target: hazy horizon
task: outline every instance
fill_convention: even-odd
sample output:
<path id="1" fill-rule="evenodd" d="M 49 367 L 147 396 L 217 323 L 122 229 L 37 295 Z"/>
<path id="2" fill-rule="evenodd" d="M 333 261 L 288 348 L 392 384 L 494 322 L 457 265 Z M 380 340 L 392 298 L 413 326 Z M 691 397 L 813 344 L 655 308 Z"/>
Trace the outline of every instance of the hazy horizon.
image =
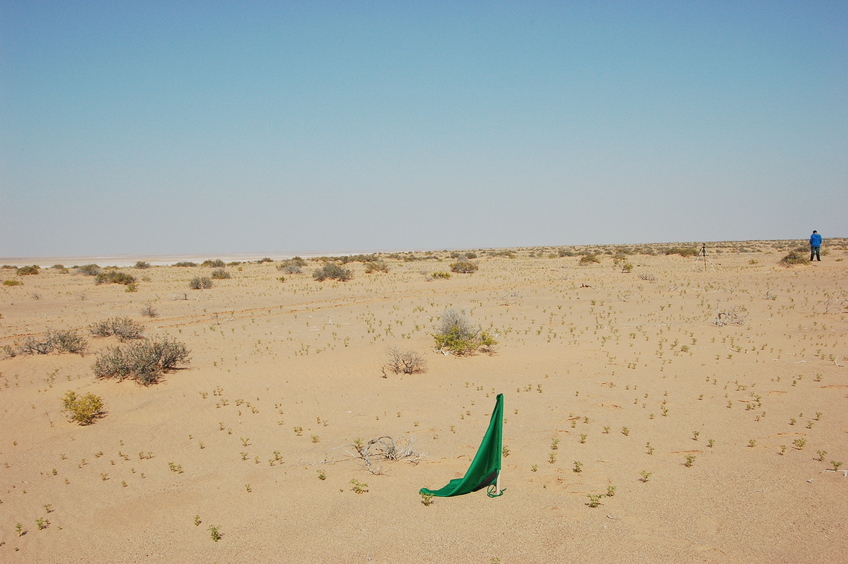
<path id="1" fill-rule="evenodd" d="M 210 3 L 153 1 L 133 4 L 71 1 L 63 3 L 3 2 L 0 14 L 0 256 L 227 255 L 258 249 L 318 249 L 318 253 L 380 249 L 489 248 L 641 242 L 804 239 L 816 228 L 825 238 L 845 236 L 848 196 L 848 4 L 834 1 L 742 3 L 477 3 Z"/>

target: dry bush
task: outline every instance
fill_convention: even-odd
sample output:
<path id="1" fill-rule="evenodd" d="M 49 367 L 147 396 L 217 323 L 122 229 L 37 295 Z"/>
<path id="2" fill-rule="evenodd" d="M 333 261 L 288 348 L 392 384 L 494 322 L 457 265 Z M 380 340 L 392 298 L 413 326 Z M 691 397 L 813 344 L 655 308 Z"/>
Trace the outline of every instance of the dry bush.
<path id="1" fill-rule="evenodd" d="M 696 247 L 673 247 L 665 250 L 665 255 L 670 255 L 675 254 L 679 255 L 683 257 L 692 257 L 700 255 L 700 250 Z"/>
<path id="2" fill-rule="evenodd" d="M 655 275 L 651 273 L 640 273 L 639 276 L 640 279 L 646 281 L 650 282 L 654 282 L 656 279 Z"/>
<path id="3" fill-rule="evenodd" d="M 87 349 L 88 344 L 84 337 L 78 334 L 76 330 L 60 330 L 56 331 L 48 330 L 43 339 L 37 339 L 33 337 L 27 338 L 21 346 L 16 349 L 9 347 L 5 348 L 6 353 L 10 356 L 37 354 L 48 354 L 52 352 L 64 353 L 62 352 L 84 355 Z"/>
<path id="4" fill-rule="evenodd" d="M 122 342 L 143 338 L 143 326 L 129 318 L 116 317 L 110 319 L 92 324 L 89 329 L 93 336 L 102 337 L 116 336 Z"/>
<path id="5" fill-rule="evenodd" d="M 129 378 L 135 380 L 140 384 L 147 385 L 157 383 L 163 373 L 177 369 L 180 365 L 189 363 L 189 352 L 185 345 L 165 337 L 164 339 L 145 339 L 139 342 L 132 343 L 124 347 L 116 346 L 108 349 L 99 355 L 93 367 L 94 373 L 97 378 L 115 378 L 122 380 Z"/>
<path id="6" fill-rule="evenodd" d="M 70 391 L 65 394 L 63 401 L 64 411 L 68 413 L 69 419 L 83 425 L 90 425 L 97 419 L 104 415 L 104 403 L 101 397 L 88 392 L 85 396 L 78 396 L 74 391 Z"/>
<path id="7" fill-rule="evenodd" d="M 426 361 L 417 352 L 410 350 L 406 350 L 402 351 L 395 347 L 390 347 L 387 352 L 388 358 L 387 368 L 396 374 L 408 374 L 423 373 L 426 369 Z"/>
<path id="8" fill-rule="evenodd" d="M 136 281 L 135 277 L 129 274 L 115 270 L 111 270 L 97 274 L 95 280 L 97 284 L 113 283 L 117 284 L 130 285 L 135 283 Z"/>
<path id="9" fill-rule="evenodd" d="M 381 261 L 373 261 L 365 263 L 365 272 L 369 274 L 371 273 L 378 272 L 388 273 L 389 269 L 388 265 L 384 261 L 380 260 Z"/>
<path id="10" fill-rule="evenodd" d="M 208 277 L 194 277 L 189 283 L 190 288 L 195 290 L 204 289 L 208 289 L 212 288 L 212 280 Z"/>
<path id="11" fill-rule="evenodd" d="M 147 303 L 141 308 L 140 312 L 142 316 L 153 318 L 157 317 L 158 313 L 151 303 Z"/>
<path id="12" fill-rule="evenodd" d="M 403 460 L 416 464 L 426 455 L 413 449 L 414 439 L 395 441 L 391 436 L 381 436 L 365 443 L 358 438 L 352 446 L 357 454 L 347 453 L 355 458 L 363 460 L 368 471 L 377 475 L 383 474 L 382 467 L 373 465 L 384 460 L 393 462 Z"/>
<path id="13" fill-rule="evenodd" d="M 480 267 L 474 262 L 465 257 L 463 257 L 458 260 L 450 265 L 451 271 L 457 273 L 471 273 L 476 272 Z"/>
<path id="14" fill-rule="evenodd" d="M 728 310 L 724 310 L 719 309 L 715 322 L 715 325 L 720 327 L 727 325 L 743 325 L 745 321 L 744 313 L 745 309 L 740 307 L 735 307 Z"/>
<path id="15" fill-rule="evenodd" d="M 76 273 L 91 276 L 96 276 L 100 274 L 101 270 L 99 266 L 95 264 L 89 264 L 81 266 L 76 268 Z"/>
<path id="16" fill-rule="evenodd" d="M 780 265 L 787 266 L 803 264 L 807 264 L 808 260 L 805 254 L 806 250 L 805 249 L 800 252 L 796 250 L 789 253 L 780 260 Z"/>
<path id="17" fill-rule="evenodd" d="M 313 272 L 313 278 L 317 281 L 323 281 L 327 279 L 334 279 L 340 281 L 350 281 L 353 277 L 352 270 L 343 268 L 342 266 L 336 263 L 325 263 L 324 265 Z"/>
<path id="18" fill-rule="evenodd" d="M 40 272 L 40 267 L 36 265 L 29 266 L 24 266 L 16 269 L 16 274 L 19 276 L 34 275 L 38 275 Z"/>
<path id="19" fill-rule="evenodd" d="M 444 312 L 434 335 L 435 348 L 444 354 L 467 355 L 479 350 L 492 353 L 493 347 L 497 343 L 492 335 L 478 327 L 474 327 L 464 312 L 454 309 L 449 309 Z"/>
<path id="20" fill-rule="evenodd" d="M 172 266 L 179 267 L 196 267 L 197 265 L 196 263 L 189 261 L 179 261 L 181 262 L 177 262 Z"/>
<path id="21" fill-rule="evenodd" d="M 201 267 L 221 268 L 226 266 L 223 260 L 217 259 L 212 260 L 208 259 L 201 263 Z"/>
<path id="22" fill-rule="evenodd" d="M 579 262 L 579 265 L 584 266 L 596 263 L 600 263 L 600 260 L 598 256 L 594 254 L 583 254 Z"/>
<path id="23" fill-rule="evenodd" d="M 283 273 L 291 275 L 296 274 L 302 274 L 302 268 L 296 264 L 292 263 L 285 263 L 278 266 L 278 270 L 282 271 Z"/>
<path id="24" fill-rule="evenodd" d="M 134 266 L 135 268 L 140 269 L 147 269 L 151 268 L 151 267 L 150 263 L 143 261 L 137 261 Z"/>
<path id="25" fill-rule="evenodd" d="M 222 268 L 214 269 L 211 274 L 211 278 L 217 280 L 228 279 L 232 277 L 229 272 Z"/>

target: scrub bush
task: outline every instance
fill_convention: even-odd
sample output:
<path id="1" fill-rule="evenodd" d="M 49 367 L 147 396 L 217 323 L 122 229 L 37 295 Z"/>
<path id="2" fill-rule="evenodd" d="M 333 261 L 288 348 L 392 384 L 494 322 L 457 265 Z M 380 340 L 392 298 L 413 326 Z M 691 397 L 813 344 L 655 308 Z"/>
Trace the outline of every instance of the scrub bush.
<path id="1" fill-rule="evenodd" d="M 102 272 L 99 266 L 95 264 L 88 264 L 76 268 L 77 273 L 86 275 L 91 276 L 96 276 Z"/>
<path id="2" fill-rule="evenodd" d="M 352 270 L 343 268 L 342 266 L 336 263 L 325 263 L 324 265 L 313 272 L 313 278 L 317 281 L 323 281 L 327 279 L 334 279 L 340 281 L 350 281 L 353 277 Z"/>
<path id="3" fill-rule="evenodd" d="M 387 352 L 389 360 L 387 366 L 394 374 L 412 374 L 426 371 L 426 361 L 416 352 L 411 350 L 401 351 L 395 347 L 390 347 Z"/>
<path id="4" fill-rule="evenodd" d="M 116 336 L 122 342 L 135 339 L 139 339 L 143 337 L 143 327 L 129 318 L 116 317 L 107 320 L 98 322 L 88 327 L 93 336 L 101 337 Z"/>
<path id="5" fill-rule="evenodd" d="M 194 277 L 189 283 L 190 288 L 195 290 L 204 289 L 208 289 L 212 287 L 212 280 L 208 277 Z"/>
<path id="6" fill-rule="evenodd" d="M 584 266 L 595 263 L 600 263 L 600 260 L 597 255 L 593 254 L 583 254 L 579 262 L 579 265 Z"/>
<path id="7" fill-rule="evenodd" d="M 100 354 L 94 365 L 94 373 L 97 378 L 115 378 L 122 380 L 129 378 L 134 380 L 141 384 L 146 385 L 157 383 L 164 372 L 175 370 L 181 365 L 189 363 L 189 352 L 185 345 L 165 337 L 164 339 L 148 339 L 130 344 L 125 347 L 116 346 L 109 349 Z"/>
<path id="8" fill-rule="evenodd" d="M 479 349 L 485 352 L 491 352 L 493 346 L 497 343 L 490 333 L 472 325 L 465 313 L 454 309 L 448 309 L 443 314 L 436 331 L 433 335 L 436 349 L 445 354 L 454 354 L 459 356 L 471 354 Z"/>
<path id="9" fill-rule="evenodd" d="M 785 256 L 781 259 L 780 264 L 784 266 L 788 266 L 802 264 L 806 264 L 808 261 L 805 255 L 800 252 L 792 251 Z"/>
<path id="10" fill-rule="evenodd" d="M 216 280 L 227 279 L 231 278 L 231 275 L 226 270 L 222 268 L 214 269 L 211 274 L 211 278 Z"/>
<path id="11" fill-rule="evenodd" d="M 97 274 L 95 280 L 96 284 L 113 283 L 127 285 L 135 283 L 136 281 L 135 277 L 129 274 L 115 270 L 110 270 L 108 271 Z"/>
<path id="12" fill-rule="evenodd" d="M 479 267 L 476 263 L 472 261 L 467 258 L 463 257 L 458 260 L 450 265 L 451 271 L 457 273 L 472 273 L 477 271 Z"/>
<path id="13" fill-rule="evenodd" d="M 201 266 L 206 267 L 221 268 L 226 266 L 223 260 L 219 259 L 212 260 L 208 259 L 201 263 Z"/>
<path id="14" fill-rule="evenodd" d="M 16 274 L 19 276 L 34 275 L 38 275 L 40 272 L 40 267 L 36 265 L 30 266 L 24 266 L 16 269 Z"/>

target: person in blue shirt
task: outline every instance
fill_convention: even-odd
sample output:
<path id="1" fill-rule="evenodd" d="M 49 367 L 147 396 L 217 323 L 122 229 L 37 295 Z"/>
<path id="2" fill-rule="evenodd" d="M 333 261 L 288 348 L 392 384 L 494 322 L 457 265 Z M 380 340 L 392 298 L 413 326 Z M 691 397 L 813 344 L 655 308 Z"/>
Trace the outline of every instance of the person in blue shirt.
<path id="1" fill-rule="evenodd" d="M 821 261 L 820 254 L 820 249 L 822 241 L 822 237 L 814 229 L 810 238 L 811 256 L 810 261 L 814 260 L 814 258 L 819 261 Z"/>

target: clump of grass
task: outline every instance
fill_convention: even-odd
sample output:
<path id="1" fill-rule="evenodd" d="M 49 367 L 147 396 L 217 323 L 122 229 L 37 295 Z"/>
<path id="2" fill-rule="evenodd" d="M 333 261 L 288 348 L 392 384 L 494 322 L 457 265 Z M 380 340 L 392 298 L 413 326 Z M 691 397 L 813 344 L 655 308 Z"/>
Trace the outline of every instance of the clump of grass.
<path id="1" fill-rule="evenodd" d="M 83 425 L 90 425 L 97 419 L 104 415 L 104 403 L 101 397 L 89 392 L 83 396 L 78 396 L 74 391 L 68 391 L 65 395 L 62 401 L 64 410 L 68 413 L 69 419 Z"/>
<path id="2" fill-rule="evenodd" d="M 318 268 L 313 273 L 313 279 L 320 282 L 329 279 L 345 282 L 351 280 L 353 277 L 353 272 L 336 263 L 329 262 Z"/>
<path id="3" fill-rule="evenodd" d="M 201 276 L 201 277 L 193 277 L 189 283 L 189 288 L 197 290 L 204 289 L 208 289 L 212 288 L 212 281 L 209 277 Z"/>
<path id="4" fill-rule="evenodd" d="M 129 318 L 123 317 L 116 317 L 95 323 L 89 326 L 89 330 L 91 334 L 97 337 L 103 337 L 116 336 L 122 342 L 143 338 L 143 326 Z"/>
<path id="5" fill-rule="evenodd" d="M 387 368 L 396 374 L 412 374 L 424 372 L 426 369 L 426 361 L 417 352 L 410 350 L 401 351 L 396 347 L 390 347 L 387 352 L 388 358 Z"/>
<path id="6" fill-rule="evenodd" d="M 497 343 L 491 334 L 481 328 L 472 326 L 470 321 L 464 312 L 454 309 L 447 309 L 442 316 L 439 325 L 433 335 L 436 349 L 445 354 L 467 355 L 479 350 L 486 352 L 491 352 L 493 346 Z"/>
<path id="7" fill-rule="evenodd" d="M 440 271 L 436 271 L 431 274 L 431 278 L 436 279 L 450 279 L 452 275 L 448 272 Z"/>
<path id="8" fill-rule="evenodd" d="M 4 280 L 3 283 L 4 286 L 8 286 L 10 287 L 23 285 L 23 282 L 19 280 Z"/>
<path id="9" fill-rule="evenodd" d="M 164 372 L 175 370 L 181 365 L 189 362 L 189 352 L 185 345 L 167 338 L 161 339 L 146 339 L 122 347 L 118 346 L 110 348 L 100 354 L 94 365 L 94 373 L 97 378 L 117 378 L 121 380 L 130 378 L 145 386 L 156 383 Z"/>
<path id="10" fill-rule="evenodd" d="M 212 279 L 219 280 L 227 279 L 231 278 L 231 274 L 221 267 L 212 271 L 211 276 Z"/>
<path id="11" fill-rule="evenodd" d="M 353 478 L 350 482 L 352 485 L 351 491 L 357 494 L 360 494 L 368 492 L 368 484 L 360 482 Z"/>

